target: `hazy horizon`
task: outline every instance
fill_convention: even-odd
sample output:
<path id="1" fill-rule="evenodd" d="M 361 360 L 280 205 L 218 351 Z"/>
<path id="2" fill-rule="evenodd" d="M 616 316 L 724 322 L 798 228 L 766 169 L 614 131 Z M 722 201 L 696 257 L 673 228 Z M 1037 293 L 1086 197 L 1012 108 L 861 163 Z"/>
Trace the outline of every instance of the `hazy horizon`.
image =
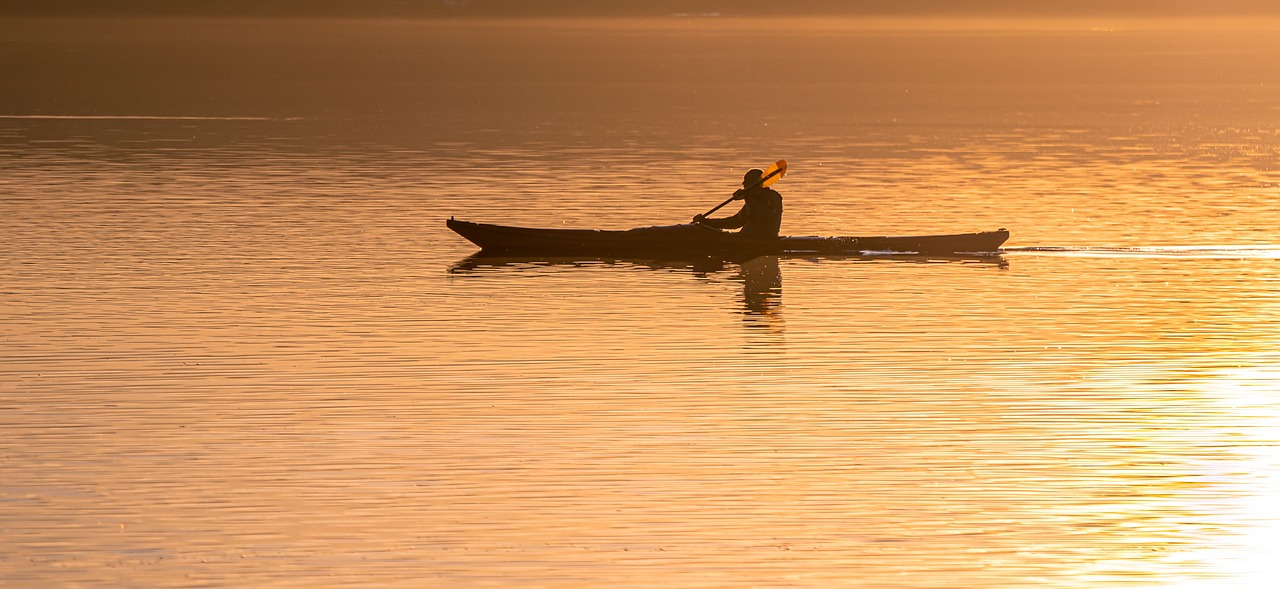
<path id="1" fill-rule="evenodd" d="M 39 2 L 23 1 L 0 1 L 0 16 L 233 16 L 312 17 L 316 16 L 413 17 L 468 16 L 480 17 L 652 17 L 678 15 L 765 16 L 816 16 L 863 15 L 959 17 L 968 16 L 1000 16 L 1071 17 L 1094 16 L 1173 17 L 1280 15 L 1280 5 L 1257 0 L 1175 1 L 1143 0 L 1081 0 L 1077 2 L 1021 2 L 1010 0 L 979 0 L 941 5 L 927 0 L 862 0 L 854 2 L 836 2 L 829 0 L 795 0 L 784 5 L 764 0 L 657 0 L 641 4 L 611 0 L 378 0 L 356 3 L 333 0 L 234 0 L 215 3 L 156 0 L 123 0 L 107 4 L 85 0 L 51 0 Z"/>

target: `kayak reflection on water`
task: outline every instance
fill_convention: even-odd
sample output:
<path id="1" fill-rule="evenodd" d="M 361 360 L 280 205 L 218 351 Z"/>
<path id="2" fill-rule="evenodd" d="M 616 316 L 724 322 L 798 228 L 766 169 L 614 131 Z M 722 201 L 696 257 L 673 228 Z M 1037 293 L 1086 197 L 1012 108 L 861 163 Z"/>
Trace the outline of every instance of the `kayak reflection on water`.
<path id="1" fill-rule="evenodd" d="M 778 328 L 781 317 L 782 291 L 781 256 L 772 255 L 749 257 L 739 260 L 728 260 L 710 257 L 687 260 L 663 260 L 612 258 L 557 257 L 498 257 L 473 255 L 458 262 L 448 271 L 452 274 L 475 275 L 497 272 L 538 272 L 550 267 L 562 268 L 567 266 L 589 268 L 613 267 L 685 273 L 702 280 L 714 280 L 717 274 L 738 270 L 724 278 L 742 284 L 741 311 L 745 324 L 749 327 Z M 920 263 L 956 262 L 990 264 L 1004 269 L 1008 264 L 1002 256 L 944 256 L 888 255 L 884 256 L 794 256 L 813 262 L 825 261 L 836 262 L 846 261 L 859 263 L 878 262 Z"/>
<path id="2" fill-rule="evenodd" d="M 726 278 L 743 284 L 742 311 L 744 315 L 752 317 L 770 317 L 781 304 L 781 274 L 778 256 L 761 256 L 742 261 L 734 261 L 711 258 L 674 261 L 602 258 L 548 257 L 489 257 L 476 255 L 459 261 L 448 271 L 452 274 L 478 274 L 497 271 L 535 272 L 542 268 L 572 266 L 598 268 L 602 265 L 644 270 L 681 271 L 700 279 L 711 280 L 717 275 L 737 267 L 738 272 Z"/>

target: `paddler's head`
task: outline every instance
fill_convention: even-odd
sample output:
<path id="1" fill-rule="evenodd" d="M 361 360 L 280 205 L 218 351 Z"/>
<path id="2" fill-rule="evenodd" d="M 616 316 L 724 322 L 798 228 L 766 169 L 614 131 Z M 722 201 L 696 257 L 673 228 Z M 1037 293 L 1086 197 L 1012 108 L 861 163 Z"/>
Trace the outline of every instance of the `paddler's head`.
<path id="1" fill-rule="evenodd" d="M 759 183 L 764 174 L 763 170 L 759 169 L 751 169 L 746 172 L 743 181 L 743 187 L 746 188 L 750 187 Z"/>

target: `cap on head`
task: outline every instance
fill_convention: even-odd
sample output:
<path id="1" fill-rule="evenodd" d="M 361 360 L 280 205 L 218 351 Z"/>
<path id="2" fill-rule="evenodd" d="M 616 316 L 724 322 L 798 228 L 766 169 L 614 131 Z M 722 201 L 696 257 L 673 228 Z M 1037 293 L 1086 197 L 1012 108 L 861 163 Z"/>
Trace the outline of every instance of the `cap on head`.
<path id="1" fill-rule="evenodd" d="M 765 173 L 760 169 L 751 169 L 744 174 L 743 185 L 745 187 L 759 182 Z"/>

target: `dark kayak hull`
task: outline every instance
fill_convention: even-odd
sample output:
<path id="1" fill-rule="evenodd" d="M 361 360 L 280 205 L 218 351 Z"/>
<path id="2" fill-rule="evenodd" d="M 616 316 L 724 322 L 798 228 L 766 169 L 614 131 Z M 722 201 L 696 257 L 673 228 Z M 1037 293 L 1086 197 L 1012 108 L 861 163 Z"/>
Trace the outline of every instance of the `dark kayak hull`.
<path id="1" fill-rule="evenodd" d="M 841 237 L 783 237 L 768 239 L 749 238 L 699 225 L 682 225 L 649 227 L 626 230 L 556 229 L 516 227 L 468 222 L 450 218 L 447 222 L 448 227 L 480 248 L 486 254 L 532 255 L 663 256 L 769 254 L 819 254 L 854 255 L 866 252 L 888 252 L 929 254 L 994 253 L 1009 237 L 1008 230 L 948 235 Z"/>

